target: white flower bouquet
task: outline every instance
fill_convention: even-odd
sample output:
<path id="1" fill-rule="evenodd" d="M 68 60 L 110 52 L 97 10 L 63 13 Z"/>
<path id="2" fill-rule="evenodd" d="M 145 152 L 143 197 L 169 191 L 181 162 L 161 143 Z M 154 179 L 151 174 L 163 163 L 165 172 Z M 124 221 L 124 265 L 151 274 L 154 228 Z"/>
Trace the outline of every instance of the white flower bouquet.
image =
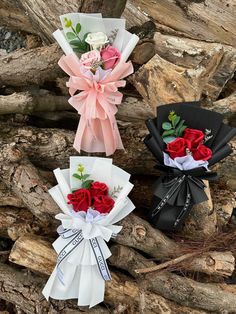
<path id="1" fill-rule="evenodd" d="M 61 224 L 58 229 L 59 238 L 52 244 L 58 255 L 57 263 L 46 285 L 43 290 L 43 294 L 47 299 L 51 297 L 55 299 L 67 299 L 78 298 L 78 305 L 92 307 L 104 300 L 105 281 L 111 279 L 106 260 L 111 254 L 106 242 L 119 233 L 122 227 L 114 225 L 134 210 L 134 205 L 127 196 L 131 190 L 133 186 L 129 181 L 130 175 L 126 172 L 112 164 L 112 159 L 92 157 L 70 157 L 70 168 L 62 170 L 58 168 L 54 172 L 58 184 L 48 191 L 63 212 L 55 216 L 60 220 Z"/>

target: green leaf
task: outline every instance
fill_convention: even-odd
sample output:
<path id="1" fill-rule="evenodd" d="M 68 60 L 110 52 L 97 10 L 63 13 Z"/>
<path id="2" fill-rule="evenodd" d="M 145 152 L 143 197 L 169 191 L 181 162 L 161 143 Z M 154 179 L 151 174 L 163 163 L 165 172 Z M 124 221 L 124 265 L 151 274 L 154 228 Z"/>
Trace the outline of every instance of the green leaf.
<path id="1" fill-rule="evenodd" d="M 75 173 L 74 172 L 73 177 L 75 177 L 77 179 L 81 180 L 82 179 L 80 175 Z"/>
<path id="2" fill-rule="evenodd" d="M 173 129 L 169 130 L 167 130 L 163 132 L 162 137 L 165 137 L 171 135 L 175 133 L 175 130 Z"/>
<path id="3" fill-rule="evenodd" d="M 74 39 L 69 42 L 69 43 L 74 46 L 79 46 L 81 42 L 80 43 L 79 39 Z"/>
<path id="4" fill-rule="evenodd" d="M 167 122 L 165 122 L 162 124 L 162 128 L 165 130 L 170 130 L 172 127 L 171 123 Z"/>
<path id="5" fill-rule="evenodd" d="M 177 137 L 181 136 L 179 134 L 182 127 L 185 121 L 186 120 L 181 120 L 176 129 L 175 128 L 175 133 L 176 137 Z"/>
<path id="6" fill-rule="evenodd" d="M 76 32 L 79 33 L 80 33 L 81 29 L 81 24 L 79 23 L 77 23 L 76 28 Z"/>
<path id="7" fill-rule="evenodd" d="M 187 127 L 188 126 L 184 125 L 180 128 L 179 133 L 179 135 L 181 138 L 184 131 Z"/>
<path id="8" fill-rule="evenodd" d="M 82 183 L 82 187 L 88 189 L 90 188 L 93 181 L 94 180 L 87 180 Z"/>
<path id="9" fill-rule="evenodd" d="M 84 42 L 90 32 L 86 32 L 88 33 L 85 33 L 83 37 L 83 40 Z"/>
<path id="10" fill-rule="evenodd" d="M 75 40 L 71 40 L 70 43 L 69 41 L 70 45 L 75 46 L 78 50 L 79 54 L 81 52 L 86 52 L 88 51 L 87 47 L 88 48 L 87 44 L 78 40 L 79 39 L 73 39 Z"/>
<path id="11" fill-rule="evenodd" d="M 176 127 L 180 120 L 180 116 L 175 116 L 175 119 L 172 120 L 172 123 L 173 127 Z"/>
<path id="12" fill-rule="evenodd" d="M 68 32 L 67 31 L 66 36 L 68 40 L 72 40 L 76 38 L 76 35 L 72 32 Z"/>
<path id="13" fill-rule="evenodd" d="M 166 144 L 171 142 L 177 138 L 173 136 L 166 136 L 168 137 L 164 137 L 163 140 Z"/>
<path id="14" fill-rule="evenodd" d="M 82 176 L 82 180 L 86 180 L 90 175 L 89 174 L 85 174 Z"/>

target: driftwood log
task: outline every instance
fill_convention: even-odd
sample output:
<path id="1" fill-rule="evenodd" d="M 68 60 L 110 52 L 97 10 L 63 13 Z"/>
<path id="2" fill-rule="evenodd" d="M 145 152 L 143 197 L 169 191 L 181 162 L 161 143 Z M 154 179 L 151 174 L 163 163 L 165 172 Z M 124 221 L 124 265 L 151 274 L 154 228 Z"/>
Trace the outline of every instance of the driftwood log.
<path id="1" fill-rule="evenodd" d="M 202 107 L 222 113 L 226 123 L 236 126 L 236 86 L 234 74 L 236 67 L 236 34 L 233 26 L 236 13 L 233 1 L 223 2 L 219 0 L 195 1 L 107 0 L 52 1 L 44 0 L 2 0 L 0 7 L 1 25 L 23 32 L 26 39 L 25 48 L 1 54 L 0 59 L 0 274 L 0 312 L 6 314 L 39 314 L 120 313 L 197 314 L 220 313 L 228 314 L 236 312 L 235 260 L 236 254 L 235 212 L 236 170 L 236 141 L 232 141 L 233 154 L 214 167 L 219 175 L 218 181 L 207 186 L 208 201 L 194 206 L 181 232 L 174 234 L 165 234 L 152 227 L 146 219 L 152 196 L 152 186 L 160 173 L 154 170 L 155 160 L 142 142 L 146 134 L 145 120 L 155 116 L 157 106 L 172 102 L 202 100 Z M 58 167 L 67 168 L 70 156 L 79 155 L 72 147 L 80 115 L 68 104 L 69 94 L 65 84 L 68 79 L 57 63 L 63 53 L 53 40 L 52 32 L 60 26 L 59 15 L 69 12 L 100 12 L 107 17 L 124 17 L 128 28 L 139 36 L 140 40 L 130 57 L 136 71 L 128 79 L 127 85 L 122 91 L 124 95 L 122 104 L 118 106 L 117 121 L 126 151 L 116 151 L 112 157 L 115 164 L 130 172 L 134 188 L 130 196 L 136 207 L 135 211 L 120 223 L 122 230 L 109 246 L 112 252 L 109 262 L 113 280 L 106 283 L 105 302 L 92 309 L 78 307 L 75 301 L 46 301 L 40 293 L 56 262 L 56 255 L 51 245 L 57 236 L 56 229 L 58 223 L 53 217 L 60 210 L 48 194 L 48 188 L 56 184 L 52 170 Z"/>

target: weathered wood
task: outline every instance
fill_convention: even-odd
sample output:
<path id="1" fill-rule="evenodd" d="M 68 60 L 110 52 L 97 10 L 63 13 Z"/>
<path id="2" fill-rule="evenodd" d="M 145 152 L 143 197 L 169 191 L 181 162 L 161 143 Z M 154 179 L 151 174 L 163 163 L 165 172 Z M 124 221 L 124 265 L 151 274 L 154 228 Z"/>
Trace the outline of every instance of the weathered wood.
<path id="1" fill-rule="evenodd" d="M 203 88 L 209 79 L 209 71 L 214 71 L 217 65 L 215 57 L 208 61 L 208 63 L 195 68 L 188 69 L 188 68 L 178 66 L 165 60 L 157 54 L 156 55 L 132 75 L 130 79 L 132 83 L 145 100 L 152 106 L 154 111 L 155 111 L 156 106 L 163 104 L 177 102 L 199 100 L 202 94 Z"/>
<path id="2" fill-rule="evenodd" d="M 183 305 L 201 309 L 211 311 L 215 313 L 222 313 L 223 310 L 227 313 L 236 311 L 236 299 L 234 294 L 223 290 L 222 286 L 217 284 L 207 284 L 198 282 L 190 279 L 166 272 L 154 274 L 149 274 L 144 277 L 141 277 L 142 286 L 163 296 L 178 303 Z M 137 268 L 143 264 L 148 265 L 148 262 L 137 252 L 127 247 L 123 247 L 120 249 L 113 250 L 113 256 L 109 259 L 114 266 L 124 269 L 134 275 L 133 267 Z"/>
<path id="3" fill-rule="evenodd" d="M 89 310 L 84 308 L 85 309 L 79 309 L 76 303 L 72 301 L 67 302 L 63 301 L 56 301 L 52 299 L 48 302 L 44 299 L 41 292 L 45 283 L 46 283 L 46 279 L 16 269 L 10 266 L 0 263 L 0 281 L 1 287 L 0 294 L 0 298 L 14 304 L 26 314 L 53 314 L 57 313 L 64 314 L 72 314 L 89 313 L 100 314 L 109 313 L 109 311 L 99 306 L 94 309 Z"/>
<path id="4" fill-rule="evenodd" d="M 38 35 L 43 39 L 45 43 L 50 43 L 54 42 L 52 34 L 56 29 L 61 27 L 59 17 L 60 15 L 71 12 L 78 12 L 81 6 L 82 1 L 78 0 L 72 0 L 68 2 L 64 1 L 58 1 L 39 0 L 35 1 L 29 0 L 21 0 L 17 2 L 19 2 L 21 6 L 22 10 L 29 18 L 31 22 L 32 26 L 28 31 L 29 33 L 33 29 L 37 31 Z"/>
<path id="5" fill-rule="evenodd" d="M 204 181 L 205 186 L 206 184 L 205 192 L 208 198 L 208 200 L 199 204 L 194 205 L 189 215 L 184 224 L 184 228 L 183 228 L 181 233 L 186 236 L 196 239 L 203 239 L 212 236 L 217 230 L 217 214 L 213 204 L 209 187 L 209 181 Z"/>
<path id="6" fill-rule="evenodd" d="M 171 302 L 156 294 L 143 290 L 143 288 L 133 281 L 126 277 L 123 277 L 118 273 L 111 272 L 112 277 L 111 281 L 106 282 L 105 303 L 117 306 L 122 304 L 127 309 L 128 313 L 135 313 L 139 312 L 144 313 L 153 313 L 164 314 L 167 310 L 169 314 L 181 313 L 192 313 L 199 314 L 203 312 L 185 307 L 179 306 Z M 17 241 L 12 250 L 10 257 L 11 261 L 47 275 L 50 274 L 54 267 L 56 259 L 52 248 L 49 247 L 49 243 L 39 237 L 23 237 Z M 44 261 L 46 257 L 47 262 Z"/>
<path id="7" fill-rule="evenodd" d="M 59 59 L 62 55 L 61 49 L 56 44 L 52 44 L 53 45 L 28 50 L 24 49 L 21 49 L 10 53 L 5 56 L 0 57 L 1 70 L 0 77 L 0 86 L 6 85 L 19 86 L 34 84 L 41 85 L 47 81 L 51 81 L 55 80 L 59 76 L 64 75 L 57 64 Z"/>
<path id="8" fill-rule="evenodd" d="M 0 206 L 10 206 L 21 207 L 19 208 L 24 207 L 22 200 L 15 195 L 9 189 L 1 180 L 0 182 Z"/>
<path id="9" fill-rule="evenodd" d="M 16 30 L 20 30 L 22 31 L 36 33 L 37 31 L 33 29 L 32 30 L 32 25 L 30 20 L 29 18 L 24 12 L 19 4 L 19 2 L 14 0 L 2 0 L 1 2 L 0 11 L 1 25 L 6 26 L 12 29 Z"/>
<path id="10" fill-rule="evenodd" d="M 48 223 L 48 218 L 55 215 L 60 210 L 56 204 L 52 199 L 48 192 L 48 189 L 50 186 L 39 174 L 37 169 L 25 158 L 23 154 L 16 146 L 11 145 L 2 146 L 0 153 L 0 162 L 1 160 L 0 170 L 1 178 L 6 185 L 20 198 L 28 209 L 37 217 L 46 224 Z"/>
<path id="11" fill-rule="evenodd" d="M 38 225 L 37 226 L 37 222 L 31 212 L 24 208 L 4 207 L 0 207 L 0 232 L 1 236 L 9 236 L 14 242 L 21 234 L 22 236 L 25 232 L 29 232 L 33 229 L 35 233 L 36 232 L 40 229 Z"/>
<path id="12" fill-rule="evenodd" d="M 57 96 L 52 94 L 45 90 L 40 90 L 37 94 L 33 94 L 29 92 L 22 92 L 16 93 L 9 95 L 4 96 L 0 96 L 0 114 L 20 113 L 25 114 L 29 114 L 34 112 L 47 111 L 56 111 L 72 109 L 68 102 L 68 97 L 62 96 Z"/>
<path id="13" fill-rule="evenodd" d="M 209 103 L 209 102 L 204 105 L 204 107 L 208 108 L 208 109 L 216 111 L 224 115 L 225 119 L 228 120 L 229 123 L 234 126 L 236 125 L 236 91 L 229 95 L 229 96 L 222 99 L 216 101 L 212 103 Z"/>
<path id="14" fill-rule="evenodd" d="M 69 161 L 69 157 L 78 154 L 73 147 L 75 132 L 67 130 L 26 127 L 12 127 L 8 124 L 1 124 L 0 140 L 1 146 L 5 143 L 16 143 L 22 148 L 30 160 L 37 165 L 46 169 L 54 169 L 58 167 L 67 168 Z M 147 133 L 147 129 L 143 123 L 136 123 L 132 124 L 123 122 L 119 127 L 122 139 L 125 147 L 125 151 L 121 150 L 116 152 L 113 157 L 115 164 L 122 167 L 132 173 L 138 172 L 145 173 L 147 169 L 151 170 L 153 172 L 154 161 L 150 152 L 148 152 L 143 143 L 144 138 Z"/>
<path id="15" fill-rule="evenodd" d="M 108 17 L 110 18 L 114 17 L 119 18 L 123 12 L 126 5 L 126 0 L 118 0 L 114 2 L 112 2 L 109 0 L 83 0 L 80 9 L 80 11 L 84 13 L 88 13 L 101 12 L 104 17 Z"/>
<path id="16" fill-rule="evenodd" d="M 154 2 L 150 0 L 130 0 L 130 3 L 137 7 L 147 15 L 154 19 L 157 23 L 168 27 L 183 34 L 187 37 L 193 38 L 199 40 L 224 43 L 236 47 L 236 34 L 234 26 L 234 22 L 236 11 L 235 4 L 233 0 L 228 1 L 223 3 L 219 0 L 195 1 L 190 2 L 186 0 L 181 1 L 161 0 L 157 0 Z"/>
<path id="17" fill-rule="evenodd" d="M 115 239 L 116 242 L 120 244 L 129 246 L 140 250 L 158 259 L 165 260 L 170 258 L 175 257 L 179 254 L 180 246 L 178 244 L 167 237 L 161 232 L 159 230 L 155 229 L 146 221 L 131 213 L 126 219 L 122 220 L 121 224 L 123 228 L 122 229 Z"/>
<path id="18" fill-rule="evenodd" d="M 179 66 L 190 69 L 200 67 L 203 65 L 206 67 L 206 65 L 210 60 L 214 58 L 216 67 L 209 68 L 208 73 L 208 79 L 205 86 L 203 86 L 203 95 L 212 101 L 216 100 L 227 82 L 234 74 L 236 66 L 236 52 L 235 48 L 217 43 L 207 43 L 202 41 L 189 39 L 189 38 L 180 37 L 165 35 L 157 32 L 154 36 L 155 48 L 156 52 L 164 59 Z"/>
<path id="19" fill-rule="evenodd" d="M 23 30 L 30 33 L 36 33 L 43 39 L 45 43 L 50 43 L 54 42 L 52 34 L 56 29 L 61 27 L 59 16 L 66 13 L 82 11 L 80 12 L 88 13 L 101 12 L 104 16 L 113 17 L 120 17 L 125 7 L 126 0 L 119 0 L 114 3 L 108 0 L 85 0 L 87 1 L 79 0 L 72 0 L 69 2 L 41 0 L 42 1 L 24 0 L 12 0 L 8 1 L 4 0 L 0 10 L 0 17 L 3 25 L 9 26 L 13 28 Z"/>

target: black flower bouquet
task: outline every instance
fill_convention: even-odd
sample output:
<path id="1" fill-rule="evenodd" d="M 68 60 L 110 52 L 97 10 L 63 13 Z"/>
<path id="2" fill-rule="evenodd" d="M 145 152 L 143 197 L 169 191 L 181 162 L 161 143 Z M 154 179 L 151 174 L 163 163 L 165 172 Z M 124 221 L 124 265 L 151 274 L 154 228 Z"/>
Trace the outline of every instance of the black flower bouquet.
<path id="1" fill-rule="evenodd" d="M 146 121 L 147 126 L 150 134 L 146 136 L 144 142 L 155 158 L 157 162 L 156 168 L 163 173 L 155 183 L 151 208 L 149 215 L 150 222 L 157 228 L 163 230 L 174 231 L 180 229 L 184 220 L 189 213 L 193 205 L 207 200 L 207 196 L 204 190 L 205 186 L 203 180 L 211 181 L 217 178 L 216 172 L 212 172 L 209 168 L 230 154 L 232 150 L 228 143 L 236 134 L 236 129 L 229 126 L 223 123 L 223 117 L 221 114 L 200 108 L 200 102 L 188 102 L 163 105 L 157 108 L 157 117 Z"/>

